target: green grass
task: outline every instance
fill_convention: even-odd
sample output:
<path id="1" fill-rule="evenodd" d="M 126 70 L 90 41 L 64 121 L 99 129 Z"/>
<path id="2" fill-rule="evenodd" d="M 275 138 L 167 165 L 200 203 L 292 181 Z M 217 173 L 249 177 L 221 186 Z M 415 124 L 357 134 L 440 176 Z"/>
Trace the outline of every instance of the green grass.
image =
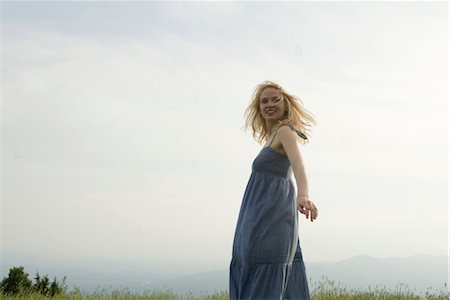
<path id="1" fill-rule="evenodd" d="M 433 292 L 430 288 L 426 290 L 425 295 L 420 298 L 419 294 L 409 290 L 407 285 L 402 283 L 398 284 L 394 290 L 389 290 L 384 287 L 377 287 L 373 288 L 369 286 L 366 290 L 348 289 L 335 283 L 335 282 L 322 277 L 323 280 L 310 286 L 311 300 L 333 299 L 340 300 L 378 299 L 395 300 L 413 299 L 446 300 L 450 300 L 450 292 L 447 291 L 445 285 L 443 290 Z M 118 290 L 108 291 L 104 288 L 91 294 L 82 292 L 77 286 L 72 291 L 63 296 L 54 297 L 51 299 L 81 299 L 94 300 L 121 299 L 128 300 L 135 299 L 144 300 L 144 299 L 153 300 L 229 300 L 229 296 L 227 291 L 219 291 L 212 294 L 205 294 L 200 297 L 194 297 L 192 293 L 188 293 L 183 296 L 178 296 L 169 289 L 165 290 L 146 291 L 142 294 L 131 293 L 128 288 Z M 50 298 L 37 294 L 31 294 L 26 296 L 12 297 L 4 296 L 0 297 L 1 299 L 10 300 L 33 299 L 41 300 Z"/>

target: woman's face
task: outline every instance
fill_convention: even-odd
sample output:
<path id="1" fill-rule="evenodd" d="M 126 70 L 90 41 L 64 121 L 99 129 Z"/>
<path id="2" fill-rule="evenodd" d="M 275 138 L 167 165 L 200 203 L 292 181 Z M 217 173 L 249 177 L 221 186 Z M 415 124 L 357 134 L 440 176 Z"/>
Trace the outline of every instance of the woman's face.
<path id="1" fill-rule="evenodd" d="M 260 111 L 264 119 L 268 121 L 276 121 L 284 117 L 285 107 L 285 102 L 283 99 L 281 91 L 271 87 L 266 87 L 263 91 L 260 96 Z"/>

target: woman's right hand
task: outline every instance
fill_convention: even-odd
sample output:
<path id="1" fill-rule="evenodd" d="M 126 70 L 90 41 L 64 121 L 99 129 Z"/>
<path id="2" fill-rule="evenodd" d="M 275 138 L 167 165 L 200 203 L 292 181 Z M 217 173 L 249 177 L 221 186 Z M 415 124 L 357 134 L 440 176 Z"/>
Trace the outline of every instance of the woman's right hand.
<path id="1" fill-rule="evenodd" d="M 297 198 L 297 209 L 303 214 L 305 214 L 306 218 L 310 217 L 311 222 L 317 218 L 318 214 L 318 210 L 317 208 L 312 201 L 310 201 L 308 196 L 304 195 L 299 195 Z"/>

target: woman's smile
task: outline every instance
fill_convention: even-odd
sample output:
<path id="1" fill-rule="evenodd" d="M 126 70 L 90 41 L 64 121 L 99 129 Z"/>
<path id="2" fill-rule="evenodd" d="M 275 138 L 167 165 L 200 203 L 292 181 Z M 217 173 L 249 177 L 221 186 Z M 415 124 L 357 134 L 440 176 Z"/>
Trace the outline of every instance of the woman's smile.
<path id="1" fill-rule="evenodd" d="M 264 89 L 260 97 L 260 107 L 261 113 L 266 119 L 270 119 L 275 120 L 283 117 L 285 108 L 285 105 L 283 97 L 280 91 L 273 88 L 269 87 Z"/>

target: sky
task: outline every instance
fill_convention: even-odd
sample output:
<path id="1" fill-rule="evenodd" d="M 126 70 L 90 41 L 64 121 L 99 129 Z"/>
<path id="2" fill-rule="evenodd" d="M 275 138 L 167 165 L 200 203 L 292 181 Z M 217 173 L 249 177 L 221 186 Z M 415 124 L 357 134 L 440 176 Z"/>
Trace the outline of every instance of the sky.
<path id="1" fill-rule="evenodd" d="M 299 236 L 304 259 L 309 262 L 336 261 L 363 254 L 381 258 L 417 255 L 448 255 L 449 235 L 448 160 L 448 2 L 187 2 L 28 2 L 2 1 L 2 10 L 2 140 L 1 251 L 40 255 L 63 261 L 99 261 L 204 271 L 228 267 L 237 218 L 253 160 L 263 146 L 252 138 L 251 130 L 244 130 L 244 112 L 255 86 L 266 79 L 276 81 L 290 93 L 298 96 L 317 121 L 307 145 L 299 145 L 307 176 L 310 198 L 319 210 L 319 217 L 312 223 L 299 213 Z"/>

